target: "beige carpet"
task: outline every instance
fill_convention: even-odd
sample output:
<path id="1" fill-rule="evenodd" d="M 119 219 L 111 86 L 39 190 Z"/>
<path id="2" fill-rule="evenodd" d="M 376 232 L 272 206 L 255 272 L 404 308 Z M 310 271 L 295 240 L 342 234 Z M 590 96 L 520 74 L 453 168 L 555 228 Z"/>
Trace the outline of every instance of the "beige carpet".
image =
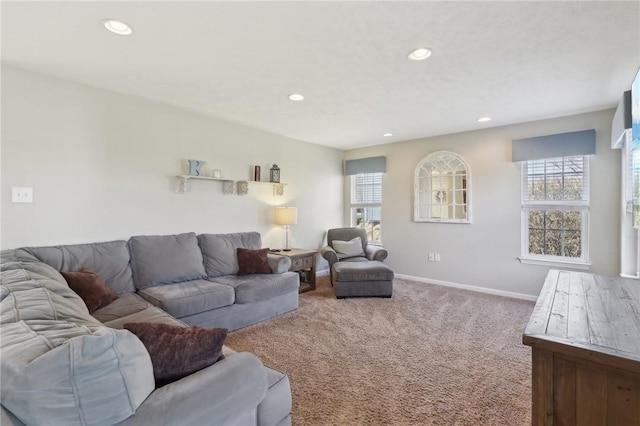
<path id="1" fill-rule="evenodd" d="M 530 348 L 521 344 L 521 335 L 535 304 L 531 302 L 395 279 L 393 299 L 335 299 L 327 277 L 320 277 L 317 290 L 301 294 L 297 311 L 230 333 L 226 343 L 235 350 L 254 352 L 266 364 L 287 373 L 291 381 L 293 396 L 292 420 L 294 425 L 530 425 Z"/>

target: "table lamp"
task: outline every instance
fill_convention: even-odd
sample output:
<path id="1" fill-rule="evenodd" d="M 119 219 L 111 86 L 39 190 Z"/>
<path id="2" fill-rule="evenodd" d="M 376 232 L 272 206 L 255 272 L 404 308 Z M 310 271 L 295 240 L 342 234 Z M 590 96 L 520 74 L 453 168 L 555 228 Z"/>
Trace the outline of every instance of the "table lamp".
<path id="1" fill-rule="evenodd" d="M 288 207 L 284 206 L 282 207 L 277 207 L 275 211 L 275 223 L 279 225 L 283 225 L 285 229 L 285 244 L 284 251 L 291 251 L 290 242 L 290 225 L 294 225 L 297 224 L 297 207 Z"/>

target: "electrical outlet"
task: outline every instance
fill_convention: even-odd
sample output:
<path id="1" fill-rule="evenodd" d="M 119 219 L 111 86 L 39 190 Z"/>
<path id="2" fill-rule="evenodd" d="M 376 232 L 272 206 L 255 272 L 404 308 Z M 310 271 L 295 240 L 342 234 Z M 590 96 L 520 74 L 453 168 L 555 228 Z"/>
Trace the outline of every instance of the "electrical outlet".
<path id="1" fill-rule="evenodd" d="M 440 255 L 439 253 L 435 253 L 434 259 L 435 257 L 435 262 L 440 262 L 441 258 L 440 259 Z"/>
<path id="2" fill-rule="evenodd" d="M 33 203 L 33 187 L 12 187 L 12 203 Z"/>
<path id="3" fill-rule="evenodd" d="M 431 262 L 435 261 L 435 254 L 430 252 L 429 254 L 428 252 L 428 260 Z"/>

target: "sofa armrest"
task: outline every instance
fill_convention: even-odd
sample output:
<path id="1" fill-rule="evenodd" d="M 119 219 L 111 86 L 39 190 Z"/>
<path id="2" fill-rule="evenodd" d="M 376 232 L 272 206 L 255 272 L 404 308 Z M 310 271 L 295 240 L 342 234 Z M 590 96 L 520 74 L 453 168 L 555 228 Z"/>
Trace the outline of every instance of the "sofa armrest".
<path id="1" fill-rule="evenodd" d="M 338 256 L 336 252 L 333 248 L 329 246 L 326 246 L 321 249 L 320 253 L 323 258 L 328 261 L 329 265 L 329 269 L 331 269 L 332 265 L 337 262 L 339 261 Z"/>
<path id="2" fill-rule="evenodd" d="M 291 266 L 291 260 L 289 257 L 285 256 L 276 255 L 268 253 L 267 255 L 267 259 L 272 272 L 272 273 L 277 274 L 283 273 L 288 271 Z"/>
<path id="3" fill-rule="evenodd" d="M 234 424 L 234 419 L 256 409 L 259 403 L 264 399 L 267 389 L 267 380 L 265 370 L 260 360 L 253 354 L 245 352 L 235 354 L 184 378 L 155 390 L 149 396 L 139 407 L 134 415 L 124 420 L 119 425 L 138 426 L 170 424 L 191 425 L 216 424 Z"/>
<path id="4" fill-rule="evenodd" d="M 369 260 L 373 260 L 382 262 L 387 258 L 388 254 L 387 250 L 381 246 L 372 244 L 368 244 L 365 248 L 365 252 L 366 256 Z"/>

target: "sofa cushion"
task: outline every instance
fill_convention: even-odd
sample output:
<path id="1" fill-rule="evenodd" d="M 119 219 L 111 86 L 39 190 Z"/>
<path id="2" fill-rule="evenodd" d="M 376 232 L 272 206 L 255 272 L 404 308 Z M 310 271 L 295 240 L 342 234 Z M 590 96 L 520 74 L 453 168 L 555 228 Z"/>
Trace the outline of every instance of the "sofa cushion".
<path id="1" fill-rule="evenodd" d="M 76 272 L 70 272 L 62 271 L 60 272 L 67 282 L 72 290 L 79 295 L 87 306 L 90 314 L 102 307 L 106 306 L 118 298 L 96 273 L 87 268 L 83 268 Z"/>
<path id="2" fill-rule="evenodd" d="M 262 246 L 260 234 L 257 232 L 247 232 L 245 233 L 219 234 L 202 234 L 198 236 L 198 241 L 201 248 L 204 259 L 204 263 L 207 276 L 211 278 L 228 275 L 237 275 L 239 268 L 237 257 L 237 248 L 256 249 L 260 249 Z"/>
<path id="3" fill-rule="evenodd" d="M 76 271 L 84 267 L 89 268 L 97 273 L 115 293 L 120 294 L 135 291 L 130 264 L 129 250 L 126 241 L 113 241 L 99 243 L 26 248 L 17 249 L 16 253 L 19 260 L 38 260 L 47 264 L 59 271 Z"/>
<path id="4" fill-rule="evenodd" d="M 103 323 L 127 316 L 144 310 L 151 306 L 150 304 L 135 293 L 124 293 L 111 303 L 93 312 L 91 315 L 99 321 Z"/>
<path id="5" fill-rule="evenodd" d="M 5 252 L 1 253 L 2 266 L 0 292 L 1 307 L 0 324 L 5 324 L 17 322 L 21 320 L 40 320 L 67 321 L 84 326 L 94 327 L 102 325 L 89 314 L 87 307 L 80 297 L 70 288 L 60 273 L 50 266 L 40 262 L 9 262 Z"/>
<path id="6" fill-rule="evenodd" d="M 146 308 L 140 311 L 115 319 L 105 322 L 105 325 L 111 328 L 122 329 L 126 323 L 135 322 L 148 322 L 159 323 L 177 326 L 186 327 L 187 325 L 183 322 L 170 315 L 166 312 L 159 308 L 148 303 Z"/>
<path id="7" fill-rule="evenodd" d="M 267 274 L 244 276 L 238 276 L 232 275 L 211 279 L 212 281 L 230 286 L 235 289 L 235 303 L 238 304 L 250 303 L 264 300 L 292 292 L 298 292 L 299 286 L 299 277 L 297 273 L 291 272 L 287 272 L 282 274 Z"/>
<path id="8" fill-rule="evenodd" d="M 0 283 L 2 322 L 0 329 L 0 352 L 2 384 L 0 391 L 1 404 L 26 424 L 63 424 L 67 425 L 114 424 L 132 415 L 154 388 L 152 365 L 148 353 L 140 341 L 128 332 L 114 330 L 103 326 L 89 314 L 84 302 L 72 291 L 58 272 L 50 266 L 40 262 L 15 261 L 16 257 L 2 252 Z"/>
<path id="9" fill-rule="evenodd" d="M 199 327 L 184 327 L 147 322 L 143 323 L 130 323 L 124 324 L 124 328 L 132 332 L 142 341 L 150 355 L 157 387 L 163 386 L 213 364 L 221 357 L 223 344 L 227 334 L 227 330 L 223 328 L 208 329 Z"/>
<path id="10" fill-rule="evenodd" d="M 153 305 L 157 306 L 178 318 L 189 315 L 215 309 L 233 304 L 235 299 L 234 289 L 230 286 L 205 280 L 194 280 L 185 282 L 154 287 L 150 287 L 140 290 L 138 294 Z"/>
<path id="11" fill-rule="evenodd" d="M 21 321 L 5 325 L 1 328 L 2 374 L 1 396 L 3 405 L 26 424 L 62 424 L 67 425 L 114 424 L 130 416 L 154 389 L 153 372 L 149 355 L 140 341 L 128 332 L 99 327 L 92 332 L 85 328 L 67 322 L 49 321 Z"/>
<path id="12" fill-rule="evenodd" d="M 133 236 L 129 241 L 131 253 L 131 263 L 135 286 L 139 289 L 160 285 L 205 278 L 206 274 L 204 269 L 202 256 L 195 233 L 184 233 L 186 234 L 159 236 Z"/>
<path id="13" fill-rule="evenodd" d="M 256 274 L 271 274 L 271 269 L 269 265 L 267 256 L 269 248 L 254 250 L 250 249 L 238 248 L 237 251 L 238 265 L 239 267 L 237 275 L 242 276 Z"/>

